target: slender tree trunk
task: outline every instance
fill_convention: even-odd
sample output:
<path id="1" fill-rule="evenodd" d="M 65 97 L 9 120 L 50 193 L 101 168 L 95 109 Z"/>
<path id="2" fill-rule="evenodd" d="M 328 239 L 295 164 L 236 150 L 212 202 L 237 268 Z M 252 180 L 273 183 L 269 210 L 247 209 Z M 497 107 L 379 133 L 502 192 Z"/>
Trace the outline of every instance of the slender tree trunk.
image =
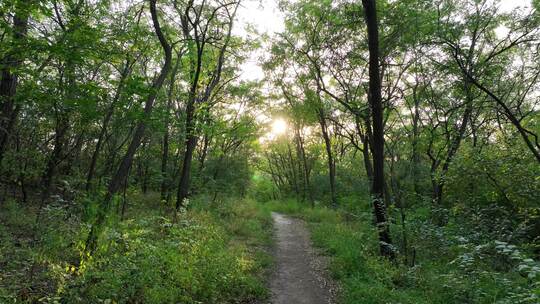
<path id="1" fill-rule="evenodd" d="M 266 158 L 268 162 L 268 165 L 272 179 L 278 191 L 279 196 L 281 197 L 282 196 L 282 192 L 283 185 L 277 172 L 275 172 L 273 167 L 272 162 L 271 156 L 267 153 L 265 153 Z M 274 195 L 274 199 L 277 199 L 277 197 L 278 196 Z"/>
<path id="2" fill-rule="evenodd" d="M 364 164 L 366 172 L 367 177 L 370 183 L 374 182 L 373 181 L 373 170 L 371 158 L 367 141 L 364 138 L 363 146 L 364 146 L 362 151 Z"/>
<path id="3" fill-rule="evenodd" d="M 461 120 L 461 124 L 456 134 L 450 144 L 450 146 L 447 151 L 446 157 L 443 162 L 440 174 L 443 178 L 438 177 L 437 184 L 433 189 L 434 190 L 433 195 L 434 201 L 437 206 L 440 206 L 442 203 L 443 195 L 443 191 L 445 184 L 445 178 L 450 166 L 458 150 L 465 135 L 470 119 L 473 109 L 473 98 L 471 90 L 471 86 L 468 80 L 469 79 L 465 79 L 464 84 L 466 95 L 466 107 L 463 116 Z"/>
<path id="4" fill-rule="evenodd" d="M 227 48 L 229 44 L 231 36 L 234 18 L 241 1 L 234 3 L 234 11 L 229 16 L 228 30 L 221 47 L 219 50 L 216 67 L 210 74 L 211 79 L 204 90 L 204 94 L 198 97 L 202 65 L 205 44 L 208 42 L 204 39 L 205 31 L 202 39 L 198 35 L 193 38 L 190 33 L 187 18 L 181 18 L 184 35 L 185 38 L 193 41 L 196 45 L 196 54 L 193 49 L 193 44 L 190 44 L 190 56 L 196 56 L 196 60 L 192 60 L 192 73 L 191 85 L 186 112 L 186 147 L 180 180 L 177 195 L 176 208 L 178 209 L 189 194 L 192 160 L 194 151 L 197 145 L 198 139 L 196 132 L 196 128 L 197 122 L 195 114 L 195 107 L 196 103 L 202 104 L 207 103 L 210 99 L 214 90 L 220 81 Z"/>
<path id="5" fill-rule="evenodd" d="M 360 117 L 357 115 L 355 115 L 355 124 L 356 130 L 360 137 L 360 141 L 361 141 L 363 147 L 361 151 L 362 152 L 364 165 L 366 171 L 366 175 L 370 184 L 372 183 L 373 179 L 373 167 L 370 154 L 369 140 L 367 134 L 366 134 L 361 130 L 360 123 Z"/>
<path id="6" fill-rule="evenodd" d="M 141 153 L 139 153 L 138 162 L 138 175 L 137 182 L 141 184 L 140 185 L 142 193 L 146 195 L 148 191 L 149 171 L 148 157 L 150 157 L 144 152 L 152 145 L 151 140 L 149 140 L 144 142 L 142 145 Z"/>
<path id="7" fill-rule="evenodd" d="M 195 133 L 195 120 L 194 115 L 195 109 L 194 100 L 191 100 L 186 109 L 186 135 L 187 137 L 185 145 L 186 145 L 183 162 L 179 184 L 177 194 L 176 207 L 177 211 L 182 205 L 184 201 L 189 195 L 191 169 L 193 154 L 197 145 L 198 138 Z"/>
<path id="8" fill-rule="evenodd" d="M 64 155 L 64 147 L 69 127 L 69 120 L 68 115 L 63 109 L 59 109 L 56 128 L 55 133 L 54 148 L 48 160 L 47 164 L 46 169 L 42 177 L 42 186 L 41 201 L 40 210 L 43 205 L 45 201 L 49 198 L 50 193 L 56 174 L 58 166 L 62 160 Z"/>
<path id="9" fill-rule="evenodd" d="M 413 89 L 414 106 L 413 123 L 412 154 L 412 170 L 413 186 L 414 192 L 416 197 L 418 197 L 420 193 L 419 178 L 420 155 L 418 150 L 419 134 L 419 123 L 420 119 L 419 110 L 419 100 L 417 94 L 417 89 L 415 86 Z"/>
<path id="10" fill-rule="evenodd" d="M 22 56 L 15 54 L 20 54 L 24 51 L 17 45 L 22 43 L 27 33 L 28 25 L 28 11 L 19 7 L 13 18 L 13 43 L 14 49 L 2 60 L 2 64 L 0 84 L 0 165 L 9 142 L 9 140 L 14 128 L 20 109 L 20 105 L 16 105 L 15 98 L 18 82 L 17 68 L 22 64 L 23 60 Z"/>
<path id="11" fill-rule="evenodd" d="M 55 133 L 54 148 L 51 155 L 48 160 L 45 172 L 42 178 L 42 189 L 40 211 L 45 201 L 49 198 L 52 185 L 57 172 L 58 167 L 63 159 L 65 153 L 64 148 L 67 143 L 68 133 L 70 126 L 70 111 L 57 103 L 55 109 L 56 122 Z M 74 98 L 76 89 L 75 72 L 74 64 L 71 60 L 65 63 L 66 67 L 61 75 L 60 82 L 59 84 L 61 88 L 67 86 L 62 97 L 66 100 L 70 100 Z M 66 81 L 62 80 L 65 76 Z"/>
<path id="12" fill-rule="evenodd" d="M 26 184 L 25 172 L 27 171 L 28 163 L 25 156 L 24 158 L 18 160 L 19 166 L 20 164 L 18 180 L 21 190 L 22 197 L 22 201 L 23 203 L 27 203 L 28 195 L 27 191 Z M 18 132 L 16 136 L 16 151 L 18 155 L 22 155 L 21 152 L 21 140 L 19 132 Z"/>
<path id="13" fill-rule="evenodd" d="M 433 172 L 432 170 L 431 175 L 432 194 L 432 201 L 436 203 L 442 200 L 442 195 L 440 192 L 439 187 L 439 183 L 436 177 L 436 172 Z"/>
<path id="14" fill-rule="evenodd" d="M 66 158 L 66 165 L 62 169 L 62 174 L 66 176 L 70 176 L 75 169 L 80 166 L 80 158 L 86 135 L 84 126 L 81 131 L 74 137 L 73 147 L 69 147 L 69 140 L 66 144 L 66 148 L 69 148 L 69 153 Z"/>
<path id="15" fill-rule="evenodd" d="M 129 186 L 129 177 L 131 169 L 130 169 L 126 175 L 124 182 L 122 197 L 122 204 L 120 214 L 120 219 L 122 222 L 125 218 L 125 213 L 127 206 L 127 190 Z"/>
<path id="16" fill-rule="evenodd" d="M 177 200 L 176 204 L 177 210 L 181 206 L 183 202 L 189 195 L 190 181 L 191 173 L 191 169 L 193 154 L 195 150 L 197 143 L 198 139 L 194 136 L 190 136 L 186 144 L 186 147 L 179 185 L 177 196 Z"/>
<path id="17" fill-rule="evenodd" d="M 297 201 L 300 201 L 300 191 L 298 173 L 294 164 L 295 163 L 293 157 L 292 150 L 290 146 L 289 142 L 287 142 L 287 154 L 291 176 L 293 183 L 294 188 L 296 195 Z"/>
<path id="18" fill-rule="evenodd" d="M 296 123 L 294 129 L 295 135 L 294 139 L 296 148 L 296 152 L 298 172 L 299 179 L 303 180 L 302 181 L 302 201 L 305 201 L 308 195 L 307 181 L 306 179 L 305 172 L 306 172 L 304 164 L 304 155 L 302 154 L 302 150 L 300 146 L 301 139 L 300 136 L 300 127 Z"/>
<path id="19" fill-rule="evenodd" d="M 142 186 L 142 188 L 141 186 L 143 194 L 147 194 L 148 193 L 149 173 L 149 166 L 146 162 L 144 165 L 143 175 Z"/>
<path id="20" fill-rule="evenodd" d="M 365 21 L 367 25 L 369 54 L 369 97 L 371 108 L 373 127 L 373 152 L 374 174 L 372 186 L 372 191 L 374 212 L 379 236 L 380 251 L 381 255 L 389 258 L 395 260 L 395 253 L 393 249 L 387 217 L 386 207 L 384 203 L 384 142 L 383 115 L 379 61 L 379 49 L 378 26 L 376 7 L 376 0 L 362 0 L 365 14 Z"/>
<path id="21" fill-rule="evenodd" d="M 202 150 L 200 155 L 199 164 L 199 172 L 201 172 L 204 170 L 205 166 L 206 159 L 208 154 L 208 149 L 210 141 L 210 137 L 207 133 L 203 138 L 203 145 Z"/>
<path id="22" fill-rule="evenodd" d="M 167 196 L 169 180 L 168 171 L 169 145 L 169 132 L 167 124 L 163 138 L 162 150 L 161 173 L 161 186 L 160 193 L 161 201 L 167 201 Z"/>
<path id="23" fill-rule="evenodd" d="M 406 220 L 406 216 L 404 203 L 402 197 L 400 190 L 401 189 L 400 180 L 401 177 L 397 174 L 395 167 L 396 167 L 396 163 L 399 163 L 399 158 L 394 161 L 394 156 L 400 156 L 394 153 L 390 153 L 391 157 L 390 168 L 390 178 L 392 189 L 394 194 L 395 204 L 399 211 L 401 220 L 402 248 L 404 259 L 405 265 L 409 265 L 408 252 L 409 254 L 408 244 L 408 240 Z"/>
<path id="24" fill-rule="evenodd" d="M 149 0 L 150 4 L 150 10 L 155 33 L 159 40 L 165 55 L 164 63 L 158 76 L 153 83 L 146 100 L 144 111 L 144 116 L 138 123 L 131 142 L 115 174 L 109 184 L 107 192 L 98 209 L 96 220 L 92 226 L 86 241 L 85 251 L 89 254 L 94 253 L 97 247 L 97 241 L 102 229 L 108 214 L 113 196 L 120 190 L 123 183 L 127 176 L 133 160 L 135 153 L 141 142 L 145 132 L 146 126 L 146 121 L 151 114 L 156 96 L 161 88 L 166 77 L 171 67 L 172 55 L 172 50 L 162 31 L 160 26 L 156 8 L 156 0 Z"/>
<path id="25" fill-rule="evenodd" d="M 300 156 L 302 160 L 304 173 L 305 182 L 305 186 L 308 196 L 308 198 L 312 206 L 314 206 L 314 200 L 311 186 L 310 175 L 310 170 L 308 164 L 304 145 L 304 141 L 301 135 L 299 129 L 298 132 L 298 138 L 299 142 L 298 147 L 300 151 Z"/>
<path id="26" fill-rule="evenodd" d="M 167 96 L 167 102 L 165 122 L 163 139 L 162 144 L 162 150 L 161 173 L 161 201 L 168 202 L 168 195 L 170 179 L 168 172 L 169 150 L 169 131 L 170 117 L 172 108 L 173 100 L 173 96 L 177 72 L 180 65 L 181 58 L 181 54 L 179 53 L 174 67 L 171 73 L 169 82 L 169 86 Z"/>
<path id="27" fill-rule="evenodd" d="M 283 177 L 283 185 L 288 184 L 290 191 L 294 191 L 296 193 L 298 192 L 295 186 L 295 179 L 288 163 L 288 162 L 283 155 L 278 152 L 275 156 L 276 162 L 276 170 L 281 170 Z"/>
<path id="28" fill-rule="evenodd" d="M 321 130 L 325 144 L 325 146 L 327 157 L 327 161 L 329 172 L 328 176 L 330 185 L 331 197 L 331 203 L 334 208 L 338 205 L 337 201 L 335 185 L 335 179 L 336 173 L 335 166 L 335 162 L 332 150 L 332 145 L 323 109 L 319 107 L 318 111 L 319 125 L 320 123 Z"/>
<path id="29" fill-rule="evenodd" d="M 131 64 L 128 58 L 124 66 L 115 94 L 111 103 L 108 108 L 106 115 L 103 121 L 95 148 L 93 153 L 91 159 L 90 165 L 88 171 L 85 189 L 88 193 L 92 186 L 92 181 L 94 176 L 98 158 L 107 132 L 108 126 L 111 120 L 117 103 L 120 99 L 124 86 L 126 78 L 128 77 L 131 71 Z"/>

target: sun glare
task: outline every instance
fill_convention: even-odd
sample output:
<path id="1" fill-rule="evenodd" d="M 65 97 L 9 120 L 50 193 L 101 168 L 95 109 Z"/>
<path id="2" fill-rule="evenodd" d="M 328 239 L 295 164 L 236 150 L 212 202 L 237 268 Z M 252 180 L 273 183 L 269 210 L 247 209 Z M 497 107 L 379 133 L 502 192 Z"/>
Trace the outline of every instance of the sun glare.
<path id="1" fill-rule="evenodd" d="M 272 134 L 275 135 L 279 135 L 285 133 L 287 130 L 287 123 L 282 119 L 275 119 L 272 123 Z"/>

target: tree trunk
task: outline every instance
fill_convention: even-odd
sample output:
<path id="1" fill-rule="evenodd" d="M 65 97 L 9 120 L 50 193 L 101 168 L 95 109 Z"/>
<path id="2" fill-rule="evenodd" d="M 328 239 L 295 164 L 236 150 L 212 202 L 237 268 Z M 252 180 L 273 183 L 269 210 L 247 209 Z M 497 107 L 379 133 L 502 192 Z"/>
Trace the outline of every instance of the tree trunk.
<path id="1" fill-rule="evenodd" d="M 165 56 L 164 63 L 158 76 L 153 83 L 146 100 L 143 117 L 139 121 L 131 142 L 115 174 L 109 184 L 107 192 L 98 209 L 96 220 L 92 226 L 86 241 L 85 251 L 89 254 L 93 254 L 97 247 L 97 241 L 102 229 L 108 214 L 113 196 L 118 192 L 127 176 L 133 160 L 134 155 L 142 140 L 146 127 L 146 122 L 151 114 L 156 96 L 161 88 L 171 66 L 172 54 L 172 50 L 162 31 L 160 26 L 156 8 L 156 0 L 149 0 L 150 4 L 150 10 L 155 33 L 163 49 Z"/>
<path id="2" fill-rule="evenodd" d="M 335 162 L 332 150 L 332 145 L 325 116 L 322 108 L 318 108 L 318 114 L 319 122 L 324 140 L 327 157 L 327 161 L 329 170 L 329 174 L 328 174 L 330 186 L 331 196 L 331 202 L 333 208 L 337 207 L 337 202 L 335 184 L 335 175 L 336 177 Z"/>
<path id="3" fill-rule="evenodd" d="M 372 149 L 373 153 L 374 172 L 372 187 L 373 204 L 375 217 L 378 230 L 380 250 L 381 255 L 389 258 L 395 260 L 395 253 L 393 249 L 387 217 L 386 207 L 384 203 L 384 139 L 382 97 L 381 94 L 381 86 L 379 62 L 379 49 L 378 26 L 376 7 L 376 0 L 362 0 L 365 14 L 365 21 L 367 26 L 369 54 L 369 98 L 371 109 L 373 128 L 373 145 Z"/>
<path id="4" fill-rule="evenodd" d="M 75 168 L 80 166 L 81 155 L 83 146 L 85 142 L 86 136 L 85 129 L 83 125 L 81 132 L 76 135 L 74 139 L 73 146 L 68 148 L 70 152 L 65 161 L 66 165 L 62 169 L 62 174 L 66 176 L 70 176 Z M 69 146 L 69 141 L 68 144 Z"/>
<path id="5" fill-rule="evenodd" d="M 20 108 L 15 102 L 15 98 L 18 82 L 18 76 L 15 71 L 21 65 L 23 60 L 19 54 L 24 50 L 17 48 L 17 44 L 22 43 L 27 33 L 28 25 L 28 12 L 20 7 L 13 18 L 13 44 L 15 49 L 10 52 L 3 60 L 0 83 L 0 165 L 9 142 L 9 140 L 16 122 Z"/>
<path id="6" fill-rule="evenodd" d="M 119 81 L 115 94 L 111 103 L 108 108 L 105 118 L 104 118 L 96 146 L 92 155 L 90 165 L 88 171 L 85 189 L 88 192 L 91 188 L 97 162 L 105 137 L 108 127 L 113 115 L 115 107 L 117 103 L 120 99 L 124 86 L 126 78 L 128 77 L 131 71 L 131 65 L 129 59 L 127 59 Z"/>
<path id="7" fill-rule="evenodd" d="M 314 205 L 314 200 L 312 191 L 311 187 L 310 174 L 310 170 L 308 164 L 304 145 L 304 141 L 301 135 L 299 130 L 297 130 L 298 132 L 297 137 L 298 135 L 298 146 L 300 154 L 300 156 L 302 160 L 304 175 L 305 183 L 305 191 L 307 191 L 307 195 L 310 202 L 313 207 Z"/>
<path id="8" fill-rule="evenodd" d="M 168 202 L 168 190 L 170 182 L 168 172 L 169 148 L 169 126 L 173 100 L 173 95 L 175 84 L 176 75 L 180 64 L 181 58 L 181 54 L 179 53 L 174 67 L 170 75 L 169 88 L 167 95 L 167 102 L 165 122 L 163 139 L 162 144 L 162 150 L 161 173 L 161 186 L 160 193 L 161 201 Z"/>
<path id="9" fill-rule="evenodd" d="M 63 156 L 64 150 L 64 142 L 68 129 L 68 125 L 63 122 L 58 122 L 59 126 L 57 128 L 55 136 L 55 141 L 54 148 L 51 155 L 48 160 L 47 165 L 41 180 L 42 187 L 41 198 L 41 202 L 39 206 L 39 213 L 41 213 L 41 210 L 45 203 L 48 199 L 50 195 L 52 185 L 53 185 L 57 170 L 57 168 L 61 161 Z"/>
<path id="10" fill-rule="evenodd" d="M 23 203 L 27 203 L 28 195 L 26 184 L 25 172 L 26 172 L 28 167 L 28 163 L 25 156 L 21 159 L 18 159 L 19 166 L 20 166 L 18 171 L 19 171 L 18 181 L 20 186 L 22 197 L 22 201 Z M 16 151 L 18 155 L 23 155 L 21 150 L 21 136 L 19 132 L 18 132 L 16 136 Z"/>
<path id="11" fill-rule="evenodd" d="M 191 169 L 193 153 L 197 145 L 198 139 L 196 132 L 196 127 L 197 121 L 195 115 L 195 107 L 196 103 L 207 103 L 210 99 L 214 90 L 220 81 L 227 48 L 229 44 L 231 36 L 233 23 L 240 1 L 235 3 L 235 8 L 230 17 L 227 34 L 224 38 L 224 42 L 219 50 L 218 60 L 214 70 L 209 74 L 211 79 L 204 90 L 204 94 L 197 96 L 199 89 L 205 43 L 209 42 L 205 40 L 206 31 L 208 27 L 204 28 L 202 38 L 200 37 L 197 28 L 195 38 L 190 34 L 188 22 L 189 17 L 181 18 L 184 36 L 187 39 L 194 41 L 196 48 L 196 53 L 193 49 L 193 43 L 190 42 L 190 55 L 192 59 L 190 91 L 186 111 L 186 147 L 180 180 L 177 195 L 176 208 L 178 209 L 189 194 Z M 197 57 L 193 61 L 193 55 Z"/>
<path id="12" fill-rule="evenodd" d="M 294 140 L 295 144 L 297 161 L 296 162 L 298 169 L 298 175 L 300 180 L 301 178 L 302 182 L 302 201 L 305 201 L 308 195 L 308 190 L 306 177 L 305 175 L 306 169 L 304 165 L 304 159 L 302 154 L 302 150 L 300 146 L 301 145 L 300 130 L 298 123 L 294 123 L 294 135 L 295 133 Z M 310 199 L 310 203 L 312 202 Z"/>
<path id="13" fill-rule="evenodd" d="M 287 142 L 287 154 L 291 175 L 291 179 L 293 182 L 294 189 L 296 194 L 297 201 L 300 201 L 300 189 L 298 183 L 299 178 L 298 177 L 296 169 L 294 163 L 295 163 L 292 154 L 292 150 L 288 141 Z"/>
<path id="14" fill-rule="evenodd" d="M 49 197 L 52 185 L 59 165 L 64 158 L 64 150 L 66 143 L 70 126 L 69 120 L 70 116 L 69 110 L 60 105 L 56 104 L 54 108 L 56 120 L 54 148 L 50 157 L 49 157 L 45 172 L 42 178 L 42 185 L 43 189 L 41 195 L 41 201 L 40 210 L 44 203 Z M 69 61 L 65 63 L 66 67 L 60 74 L 60 88 L 67 86 L 63 96 L 64 100 L 70 100 L 74 98 L 76 89 L 75 72 L 74 62 Z M 65 72 L 66 81 L 62 80 Z"/>
<path id="15" fill-rule="evenodd" d="M 445 184 L 445 179 L 444 177 L 447 173 L 449 169 L 450 165 L 454 158 L 458 150 L 465 135 L 470 119 L 473 109 L 473 98 L 471 90 L 471 86 L 468 79 L 464 79 L 464 84 L 466 95 L 466 106 L 461 122 L 461 124 L 457 132 L 448 149 L 447 154 L 442 166 L 440 174 L 441 177 L 437 180 L 437 185 L 434 189 L 433 196 L 435 204 L 439 207 L 442 203 L 443 195 L 443 191 Z"/>
<path id="16" fill-rule="evenodd" d="M 205 166 L 206 159 L 208 154 L 208 149 L 210 142 L 210 137 L 207 133 L 203 138 L 203 143 L 202 150 L 200 154 L 199 163 L 199 172 L 201 172 L 204 170 Z"/>
<path id="17" fill-rule="evenodd" d="M 414 87 L 413 90 L 414 106 L 413 123 L 412 154 L 412 159 L 411 157 L 412 166 L 413 190 L 414 188 L 415 197 L 418 197 L 420 193 L 419 181 L 420 175 L 419 177 L 420 155 L 418 150 L 419 134 L 419 123 L 420 119 L 419 110 L 419 100 L 417 94 L 417 87 Z"/>
<path id="18" fill-rule="evenodd" d="M 189 102 L 188 106 L 186 108 L 186 145 L 183 162 L 179 184 L 177 192 L 176 209 L 178 210 L 182 205 L 184 201 L 189 195 L 190 180 L 192 159 L 195 148 L 196 148 L 198 139 L 195 133 L 195 111 L 194 96 Z"/>
<path id="19" fill-rule="evenodd" d="M 167 173 L 169 153 L 169 138 L 168 123 L 165 127 L 165 132 L 163 136 L 162 150 L 161 173 L 161 186 L 160 193 L 161 201 L 167 201 L 167 194 L 168 190 L 169 178 Z"/>
<path id="20" fill-rule="evenodd" d="M 372 183 L 373 179 L 373 167 L 370 154 L 369 140 L 367 134 L 361 131 L 360 124 L 360 117 L 357 115 L 355 115 L 355 124 L 356 130 L 360 137 L 360 141 L 361 141 L 363 147 L 361 151 L 363 155 L 363 160 L 366 173 L 366 175 L 370 184 Z"/>

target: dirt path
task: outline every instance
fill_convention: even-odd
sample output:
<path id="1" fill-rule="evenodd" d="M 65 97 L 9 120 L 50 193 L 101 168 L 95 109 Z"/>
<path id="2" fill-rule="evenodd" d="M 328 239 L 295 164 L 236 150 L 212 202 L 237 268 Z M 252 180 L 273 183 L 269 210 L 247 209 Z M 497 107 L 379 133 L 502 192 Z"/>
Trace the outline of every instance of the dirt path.
<path id="1" fill-rule="evenodd" d="M 302 221 L 276 213 L 271 213 L 274 221 L 276 243 L 275 254 L 275 258 L 276 268 L 270 282 L 271 294 L 270 304 L 330 304 L 334 303 L 335 284 L 329 279 L 326 273 L 326 263 L 323 257 L 317 255 L 312 246 L 310 240 L 309 233 Z"/>

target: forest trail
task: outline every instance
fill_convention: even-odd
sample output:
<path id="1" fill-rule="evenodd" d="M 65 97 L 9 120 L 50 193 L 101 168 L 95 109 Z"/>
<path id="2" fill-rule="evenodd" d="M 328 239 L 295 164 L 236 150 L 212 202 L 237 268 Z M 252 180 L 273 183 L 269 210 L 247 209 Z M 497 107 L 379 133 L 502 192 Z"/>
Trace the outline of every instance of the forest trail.
<path id="1" fill-rule="evenodd" d="M 323 258 L 317 255 L 313 248 L 310 240 L 309 233 L 302 221 L 276 213 L 271 213 L 274 223 L 276 243 L 274 251 L 275 261 L 275 269 L 270 282 L 271 295 L 270 304 L 330 304 L 334 303 L 336 289 L 334 284 L 325 273 L 325 262 Z"/>

